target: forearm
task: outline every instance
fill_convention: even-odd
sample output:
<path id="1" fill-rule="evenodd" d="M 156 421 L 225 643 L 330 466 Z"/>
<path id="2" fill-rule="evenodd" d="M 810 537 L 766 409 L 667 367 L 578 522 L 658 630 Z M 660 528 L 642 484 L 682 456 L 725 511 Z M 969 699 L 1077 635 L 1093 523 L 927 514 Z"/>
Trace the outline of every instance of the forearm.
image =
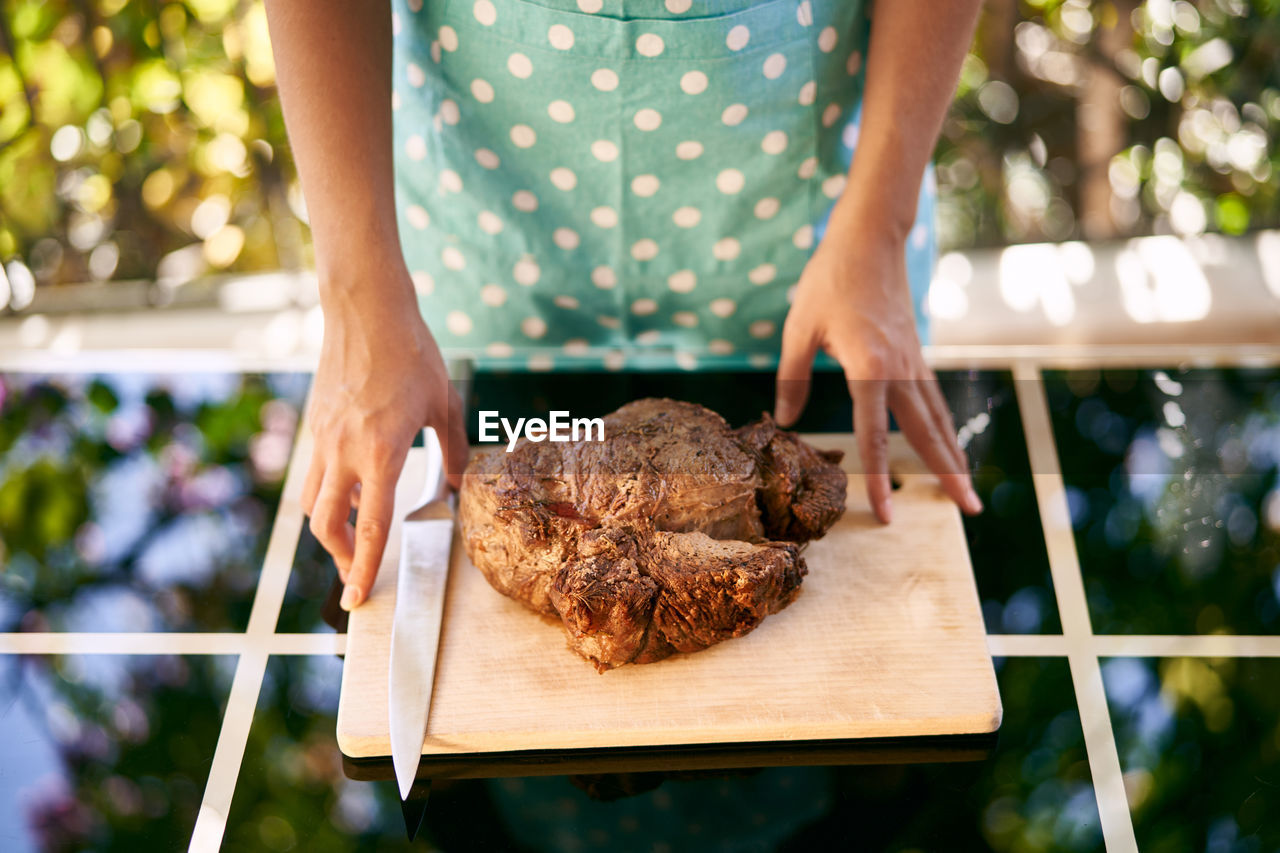
<path id="1" fill-rule="evenodd" d="M 847 185 L 832 215 L 833 221 L 877 221 L 892 229 L 893 235 L 904 238 L 914 221 L 921 179 L 934 149 L 945 116 L 952 99 L 959 70 L 972 36 L 981 0 L 884 0 L 875 3 L 866 63 L 861 129 Z"/>
<path id="2" fill-rule="evenodd" d="M 310 218 L 322 299 L 327 303 L 355 301 L 365 294 L 384 298 L 413 295 L 402 275 L 361 276 L 354 267 L 364 260 L 402 257 L 396 224 L 392 151 L 390 10 L 388 0 L 268 0 L 266 7 L 284 119 Z M 366 294 L 369 288 L 379 288 L 377 294 Z"/>

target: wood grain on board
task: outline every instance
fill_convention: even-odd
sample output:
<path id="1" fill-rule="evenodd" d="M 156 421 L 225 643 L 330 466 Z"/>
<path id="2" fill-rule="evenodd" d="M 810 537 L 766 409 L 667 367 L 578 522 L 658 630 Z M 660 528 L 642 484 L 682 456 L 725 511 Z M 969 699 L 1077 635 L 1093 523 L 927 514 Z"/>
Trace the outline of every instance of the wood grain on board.
<path id="1" fill-rule="evenodd" d="M 496 592 L 467 558 L 456 532 L 424 754 L 449 754 L 514 750 L 970 734 L 997 730 L 1002 711 L 959 512 L 896 433 L 891 440 L 891 466 L 902 485 L 894 494 L 894 522 L 882 527 L 869 510 L 852 434 L 806 435 L 815 447 L 843 449 L 850 478 L 846 513 L 825 536 L 804 549 L 809 571 L 797 599 L 745 637 L 652 664 L 630 665 L 601 674 L 568 649 L 562 627 Z M 400 535 L 398 519 L 411 509 L 425 473 L 423 452 L 412 449 L 398 487 L 395 522 L 371 598 L 350 616 L 337 726 L 338 747 L 353 759 L 389 755 L 387 669 Z"/>

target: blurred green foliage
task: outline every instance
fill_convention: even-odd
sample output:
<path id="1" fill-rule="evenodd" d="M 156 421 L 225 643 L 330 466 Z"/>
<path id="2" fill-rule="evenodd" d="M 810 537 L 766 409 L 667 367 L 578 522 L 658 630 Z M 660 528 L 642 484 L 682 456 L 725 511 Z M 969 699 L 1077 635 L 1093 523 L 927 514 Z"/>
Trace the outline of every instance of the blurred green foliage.
<path id="1" fill-rule="evenodd" d="M 0 0 L 0 260 L 8 263 L 12 307 L 21 308 L 36 284 L 134 278 L 179 282 L 211 270 L 252 271 L 310 265 L 309 242 L 279 106 L 262 0 Z M 1275 138 L 1280 115 L 1280 0 L 1116 0 L 988 0 L 959 84 L 957 100 L 938 150 L 942 242 L 951 247 L 1152 233 L 1241 232 L 1278 223 Z"/>
<path id="2" fill-rule="evenodd" d="M 26 269 L 9 269 L 15 307 L 20 307 L 22 278 L 44 283 L 136 278 L 180 281 L 210 270 L 261 270 L 305 265 L 304 226 L 293 209 L 301 207 L 274 84 L 274 71 L 262 1 L 195 0 L 185 3 L 154 3 L 135 0 L 5 0 L 0 9 L 0 259 L 21 261 Z"/>

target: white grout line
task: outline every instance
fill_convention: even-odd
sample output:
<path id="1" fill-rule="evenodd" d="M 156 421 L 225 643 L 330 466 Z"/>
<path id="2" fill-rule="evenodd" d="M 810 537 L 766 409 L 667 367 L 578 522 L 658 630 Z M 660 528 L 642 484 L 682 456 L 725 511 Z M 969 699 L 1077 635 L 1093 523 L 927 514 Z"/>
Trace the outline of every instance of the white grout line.
<path id="1" fill-rule="evenodd" d="M 1091 626 L 1061 470 L 1052 433 L 1052 425 L 1040 373 L 1035 364 L 1016 364 L 1014 379 L 1055 592 L 1063 628 L 1062 638 L 1067 652 L 1093 782 L 1103 836 L 1109 853 L 1137 853 L 1136 838 L 1124 783 Z"/>
<path id="2" fill-rule="evenodd" d="M 251 638 L 245 633 L 51 633 L 0 633 L 0 654 L 51 655 L 146 655 L 165 654 L 188 655 L 241 655 L 259 652 L 272 656 L 345 655 L 347 635 L 327 633 L 274 633 L 264 638 Z M 1097 657 L 1147 657 L 1280 658 L 1280 635 L 1096 635 L 1084 641 L 1084 646 Z M 987 634 L 988 651 L 995 657 L 1068 657 L 1071 650 L 1067 638 L 1060 634 Z"/>
<path id="3" fill-rule="evenodd" d="M 1226 343 L 1197 345 L 1161 344 L 1034 344 L 944 344 L 923 347 L 926 359 L 934 369 L 961 369 L 968 368 L 1007 369 L 1018 362 L 1032 362 L 1046 368 L 1275 366 L 1280 364 L 1280 345 L 1260 343 L 1235 344 Z M 0 371 L 43 373 L 95 373 L 116 370 L 168 373 L 183 371 L 315 371 L 318 353 L 303 350 L 277 355 L 258 352 L 241 352 L 229 347 L 167 348 L 138 347 L 134 348 L 98 348 L 64 352 L 46 348 L 13 349 L 0 353 Z"/>
<path id="4" fill-rule="evenodd" d="M 244 633 L 18 633 L 0 634 L 0 654 L 57 655 L 101 654 L 106 655 L 241 655 L 260 652 L 270 655 L 324 655 L 345 653 L 346 635 L 327 633 L 305 634 L 274 634 L 264 637 L 252 637 Z"/>
<path id="5" fill-rule="evenodd" d="M 303 353 L 275 356 L 252 353 L 241 353 L 229 348 L 119 348 L 79 350 L 65 353 L 49 349 L 34 348 L 10 350 L 0 354 L 0 372 L 23 372 L 39 374 L 96 373 L 119 371 L 165 374 L 196 371 L 205 372 L 314 372 L 317 360 L 314 353 Z"/>
<path id="6" fill-rule="evenodd" d="M 215 853 L 221 846 L 235 786 L 261 688 L 268 656 L 265 651 L 250 651 L 240 656 L 236 670 L 216 748 L 213 757 L 200 810 L 197 817 L 189 848 L 192 853 Z"/>
<path id="7" fill-rule="evenodd" d="M 1093 645 L 1095 653 L 1100 657 L 1257 657 L 1265 658 L 1280 657 L 1280 636 L 1233 635 L 1106 635 L 1094 637 Z"/>
<path id="8" fill-rule="evenodd" d="M 189 847 L 190 851 L 215 851 L 220 848 L 257 703 L 263 677 L 294 555 L 302 522 L 302 511 L 299 499 L 311 450 L 311 435 L 307 416 L 311 392 L 310 388 L 300 421 L 253 606 L 244 639 L 248 647 L 240 658 L 201 805 Z"/>
<path id="9" fill-rule="evenodd" d="M 260 637 L 274 632 L 286 591 L 297 546 L 302 529 L 304 516 L 300 502 L 306 468 L 309 463 L 313 445 L 311 432 L 304 418 L 299 424 L 273 526 L 247 627 L 247 633 L 251 636 Z"/>
<path id="10" fill-rule="evenodd" d="M 994 657 L 1065 657 L 1067 653 L 1065 639 L 1062 635 L 1015 635 L 987 634 L 987 642 L 989 653 Z"/>

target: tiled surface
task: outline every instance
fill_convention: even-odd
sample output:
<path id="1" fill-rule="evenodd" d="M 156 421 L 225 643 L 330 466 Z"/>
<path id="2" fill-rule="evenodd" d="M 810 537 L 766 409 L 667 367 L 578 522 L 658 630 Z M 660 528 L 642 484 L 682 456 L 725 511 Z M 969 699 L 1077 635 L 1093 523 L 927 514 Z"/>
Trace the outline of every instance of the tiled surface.
<path id="1" fill-rule="evenodd" d="M 226 828 L 224 850 L 268 849 L 317 851 L 392 850 L 408 846 L 395 782 L 370 783 L 350 781 L 343 774 L 341 757 L 333 743 L 342 661 L 335 656 L 275 656 L 268 661 Z"/>
<path id="2" fill-rule="evenodd" d="M 195 824 L 220 727 L 235 659 L 221 656 L 125 656 L 88 654 L 69 656 L 0 656 L 0 726 L 5 742 L 0 751 L 0 847 L 8 853 L 43 850 L 106 850 L 179 849 L 185 847 Z"/>
<path id="3" fill-rule="evenodd" d="M 1103 671 L 1140 849 L 1160 853 L 1188 850 L 1280 851 L 1280 659 L 1116 658 L 1104 662 Z"/>
<path id="4" fill-rule="evenodd" d="M 940 375 L 968 445 L 986 514 L 965 523 L 1006 710 L 998 744 L 988 760 L 963 764 L 794 768 L 664 779 L 646 775 L 437 783 L 424 826 L 439 850 L 688 849 L 1064 850 L 1275 851 L 1280 729 L 1280 638 L 1274 628 L 1276 546 L 1277 370 L 1195 374 L 1050 372 L 1024 361 L 999 370 Z M 273 478 L 251 479 L 250 497 L 267 505 L 247 558 L 221 567 L 203 587 L 183 576 L 150 586 L 125 584 L 144 602 L 122 626 L 107 598 L 68 616 L 100 572 L 74 549 L 46 547 L 34 573 L 31 541 L 59 542 L 58 530 L 4 527 L 6 571 L 0 578 L 0 724 L 23 737 L 20 750 L 0 753 L 0 849 L 183 847 L 190 837 L 193 849 L 398 849 L 405 838 L 394 783 L 347 780 L 333 740 L 342 637 L 328 621 L 333 565 L 311 539 L 296 504 L 297 469 L 286 482 L 279 463 Z M 107 437 L 90 378 L 3 377 L 0 434 L 0 526 L 15 519 L 14 475 L 33 467 L 32 441 L 73 441 L 44 456 L 63 477 L 72 468 L 90 494 L 123 457 L 153 457 L 185 436 L 197 449 L 198 469 L 253 468 L 253 446 L 285 399 L 294 415 L 302 409 L 307 377 L 229 377 L 204 408 L 185 391 L 196 386 L 185 376 L 112 378 L 128 387 L 178 389 L 141 399 L 151 436 L 119 450 Z M 1114 507 L 1155 494 L 1142 476 L 1178 492 L 1166 466 L 1195 462 L 1185 492 L 1210 508 L 1169 528 L 1152 525 L 1146 540 L 1167 548 L 1201 518 L 1224 545 L 1206 562 L 1173 548 L 1167 561 L 1133 577 L 1124 550 L 1106 541 L 1105 517 Z M 740 423 L 772 405 L 772 376 L 684 377 L 555 379 L 559 391 L 603 412 L 633 397 L 655 393 L 705 401 Z M 846 430 L 852 410 L 840 376 L 818 377 L 802 430 Z M 1057 502 L 1104 512 L 1101 541 L 1086 522 L 1063 534 L 1054 527 Z M 101 505 L 82 499 L 80 525 L 127 499 L 150 515 L 155 492 L 138 489 Z M 493 378 L 477 390 L 491 403 L 531 393 Z M 103 655 L 103 637 L 48 632 L 171 632 L 110 634 L 133 655 Z M 1183 426 L 1172 425 L 1165 395 L 1176 385 Z M 275 443 L 274 458 L 289 460 L 292 424 Z M 163 819 L 145 819 L 162 788 L 168 797 Z M 132 673 L 102 687 L 102 666 Z M 1174 458 L 1162 427 L 1185 446 Z M 751 848 L 731 844 L 739 836 L 768 841 Z M 605 803 L 587 790 L 629 794 Z M 295 469 L 305 464 L 305 445 L 292 451 Z M 1241 506 L 1255 518 L 1246 538 Z M 1109 437 L 1115 423 L 1124 426 L 1124 441 Z"/>
<path id="5" fill-rule="evenodd" d="M 1280 634 L 1280 368 L 1176 371 L 1073 371 L 1048 373 L 1045 380 L 1059 454 L 1065 460 L 1063 473 L 1095 632 L 1155 634 Z"/>
<path id="6" fill-rule="evenodd" d="M 308 380 L 304 374 L 247 375 L 220 373 L 185 373 L 165 375 L 113 374 L 103 376 L 6 374 L 0 377 L 0 557 L 0 630 L 102 632 L 143 631 L 232 631 L 245 628 Z"/>

